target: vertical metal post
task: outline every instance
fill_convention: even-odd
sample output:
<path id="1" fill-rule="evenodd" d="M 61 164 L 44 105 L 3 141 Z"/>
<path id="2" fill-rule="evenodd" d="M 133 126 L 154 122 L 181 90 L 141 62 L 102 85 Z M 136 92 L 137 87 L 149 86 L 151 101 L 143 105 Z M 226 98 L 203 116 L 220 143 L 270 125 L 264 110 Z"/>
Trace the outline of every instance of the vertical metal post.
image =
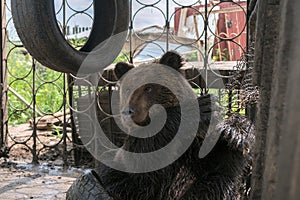
<path id="1" fill-rule="evenodd" d="M 208 32 L 207 34 L 208 28 L 208 7 L 207 9 L 208 5 L 207 0 L 205 0 L 205 11 L 204 34 L 204 62 L 205 78 L 205 94 L 209 93 L 208 92 L 208 87 L 207 89 L 208 83 L 208 46 L 207 42 L 208 38 Z"/>
<path id="2" fill-rule="evenodd" d="M 129 51 L 130 56 L 129 54 L 130 59 L 129 62 L 132 63 L 133 63 L 133 58 L 132 43 L 132 35 L 133 25 L 133 21 L 132 16 L 133 18 L 132 13 L 132 0 L 130 0 L 130 19 L 129 34 L 129 39 L 130 51 L 129 49 L 130 53 Z"/>
<path id="3" fill-rule="evenodd" d="M 166 3 L 166 22 L 165 26 L 166 30 L 166 51 L 170 50 L 169 49 L 169 32 L 170 26 L 169 22 L 170 24 L 169 19 L 169 0 L 167 0 Z"/>
<path id="4" fill-rule="evenodd" d="M 72 107 L 74 106 L 73 101 L 73 79 L 71 75 L 69 73 L 67 77 L 68 85 L 69 98 L 70 111 L 71 124 L 72 130 L 72 142 L 74 150 L 74 157 L 75 165 L 79 165 L 79 151 L 77 146 L 79 142 L 78 139 L 77 130 L 75 121 L 75 117 Z"/>
<path id="5" fill-rule="evenodd" d="M 33 75 L 32 82 L 32 90 L 33 114 L 33 130 L 32 137 L 33 141 L 32 152 L 33 158 L 32 163 L 34 164 L 38 164 L 37 149 L 37 135 L 36 112 L 36 62 L 33 58 L 32 61 L 32 71 Z"/>
<path id="6" fill-rule="evenodd" d="M 1 122 L 0 127 L 0 148 L 4 147 L 6 144 L 7 123 L 7 84 L 6 67 L 7 69 L 6 60 L 6 10 L 5 8 L 6 2 L 5 0 L 1 0 L 0 12 L 1 16 L 1 37 L 1 56 L 0 83 L 0 101 L 1 105 L 0 114 L 0 118 Z"/>
<path id="7" fill-rule="evenodd" d="M 67 95 L 67 90 L 68 86 L 66 86 L 67 82 L 67 74 L 63 74 L 63 115 L 63 132 L 62 130 L 63 138 L 63 157 L 64 167 L 68 166 L 68 162 L 67 141 L 67 124 L 66 113 Z M 64 35 L 68 34 L 66 32 L 66 2 L 67 1 L 63 0 L 63 33 Z M 71 93 L 70 95 L 72 95 Z"/>
<path id="8" fill-rule="evenodd" d="M 63 8 L 63 34 L 66 35 L 66 0 L 63 0 L 63 6 L 62 4 Z"/>
<path id="9" fill-rule="evenodd" d="M 4 145 L 4 139 L 3 116 L 3 86 L 2 88 L 3 82 L 3 48 L 3 23 L 2 19 L 3 21 L 2 15 L 3 17 L 3 0 L 1 0 L 0 12 L 1 16 L 0 15 L 1 23 L 1 31 L 0 35 L 1 39 L 0 38 L 1 42 L 1 65 L 0 63 L 1 67 L 0 72 L 1 73 L 0 78 L 0 101 L 1 105 L 0 116 L 1 121 L 0 128 L 0 147 L 1 149 Z"/>
<path id="10" fill-rule="evenodd" d="M 63 157 L 64 167 L 68 166 L 68 161 L 67 142 L 67 122 L 66 115 L 67 94 L 66 77 L 68 76 L 65 74 L 63 74 Z"/>

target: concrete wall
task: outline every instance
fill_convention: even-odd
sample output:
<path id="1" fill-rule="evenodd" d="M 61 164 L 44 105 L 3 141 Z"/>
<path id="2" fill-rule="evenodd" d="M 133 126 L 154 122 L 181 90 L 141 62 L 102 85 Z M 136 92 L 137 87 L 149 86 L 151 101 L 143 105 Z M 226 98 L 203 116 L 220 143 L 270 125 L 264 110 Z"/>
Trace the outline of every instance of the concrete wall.
<path id="1" fill-rule="evenodd" d="M 258 9 L 256 25 L 255 56 L 255 81 L 260 87 L 261 98 L 258 108 L 258 112 L 256 117 L 257 135 L 251 197 L 253 200 L 261 199 L 265 200 L 272 199 L 287 199 L 291 200 L 300 198 L 300 144 L 300 92 L 299 88 L 300 84 L 300 25 L 299 20 L 300 0 L 258 0 Z"/>

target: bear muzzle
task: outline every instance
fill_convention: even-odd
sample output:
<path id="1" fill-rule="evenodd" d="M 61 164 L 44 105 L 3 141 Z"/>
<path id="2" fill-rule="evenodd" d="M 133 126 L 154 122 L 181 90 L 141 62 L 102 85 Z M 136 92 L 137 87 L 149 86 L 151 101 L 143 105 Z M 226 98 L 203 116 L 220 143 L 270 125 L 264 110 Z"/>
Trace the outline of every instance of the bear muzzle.
<path id="1" fill-rule="evenodd" d="M 121 121 L 124 126 L 128 127 L 145 126 L 149 124 L 150 120 L 148 114 L 149 113 L 140 112 L 136 109 L 132 107 L 125 107 L 121 112 Z"/>

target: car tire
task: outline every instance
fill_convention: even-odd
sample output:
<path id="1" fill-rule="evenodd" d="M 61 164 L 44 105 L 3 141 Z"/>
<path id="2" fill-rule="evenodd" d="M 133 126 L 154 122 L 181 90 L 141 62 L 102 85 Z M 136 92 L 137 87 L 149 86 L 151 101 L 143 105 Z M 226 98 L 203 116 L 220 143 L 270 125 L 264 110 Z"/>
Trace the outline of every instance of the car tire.
<path id="1" fill-rule="evenodd" d="M 129 23 L 129 0 L 94 0 L 94 17 L 93 26 L 89 37 L 86 43 L 80 50 L 76 50 L 67 42 L 60 29 L 56 20 L 54 0 L 45 0 L 41 1 L 33 0 L 11 0 L 11 7 L 14 24 L 20 39 L 25 47 L 32 56 L 43 65 L 49 68 L 62 72 L 77 74 L 78 72 L 83 73 L 92 73 L 100 71 L 113 62 L 120 52 L 125 42 L 127 35 Z"/>

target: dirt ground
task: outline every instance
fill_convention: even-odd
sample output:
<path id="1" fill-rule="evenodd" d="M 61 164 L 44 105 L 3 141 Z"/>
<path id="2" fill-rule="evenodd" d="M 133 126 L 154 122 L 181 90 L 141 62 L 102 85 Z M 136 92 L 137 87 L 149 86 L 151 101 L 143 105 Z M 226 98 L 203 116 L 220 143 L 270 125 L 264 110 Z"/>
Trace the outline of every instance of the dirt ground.
<path id="1" fill-rule="evenodd" d="M 6 200 L 15 199 L 65 199 L 66 195 L 66 192 L 75 179 L 82 173 L 82 170 L 73 168 L 75 169 L 62 170 L 62 168 L 56 168 L 44 166 L 34 166 L 26 164 L 13 164 L 2 162 L 0 168 L 0 181 L 0 199 Z"/>
<path id="2" fill-rule="evenodd" d="M 15 143 L 14 141 L 20 142 L 27 141 L 25 145 L 17 144 L 19 145 L 13 145 L 9 153 L 9 158 L 0 158 L 0 200 L 29 199 L 65 199 L 66 195 L 66 192 L 76 178 L 82 174 L 88 167 L 86 165 L 79 168 L 73 167 L 63 167 L 62 154 L 62 144 L 58 144 L 56 149 L 42 149 L 42 144 L 51 145 L 56 145 L 62 138 L 53 135 L 51 131 L 38 131 L 37 134 L 38 135 L 37 146 L 40 151 L 38 153 L 40 165 L 34 165 L 30 164 L 32 161 L 32 155 L 30 149 L 26 146 L 27 144 L 30 148 L 33 143 L 32 136 L 32 130 L 27 123 L 14 127 L 10 126 L 9 130 L 8 147 Z M 68 140 L 67 147 L 68 151 L 72 147 L 72 143 Z"/>

